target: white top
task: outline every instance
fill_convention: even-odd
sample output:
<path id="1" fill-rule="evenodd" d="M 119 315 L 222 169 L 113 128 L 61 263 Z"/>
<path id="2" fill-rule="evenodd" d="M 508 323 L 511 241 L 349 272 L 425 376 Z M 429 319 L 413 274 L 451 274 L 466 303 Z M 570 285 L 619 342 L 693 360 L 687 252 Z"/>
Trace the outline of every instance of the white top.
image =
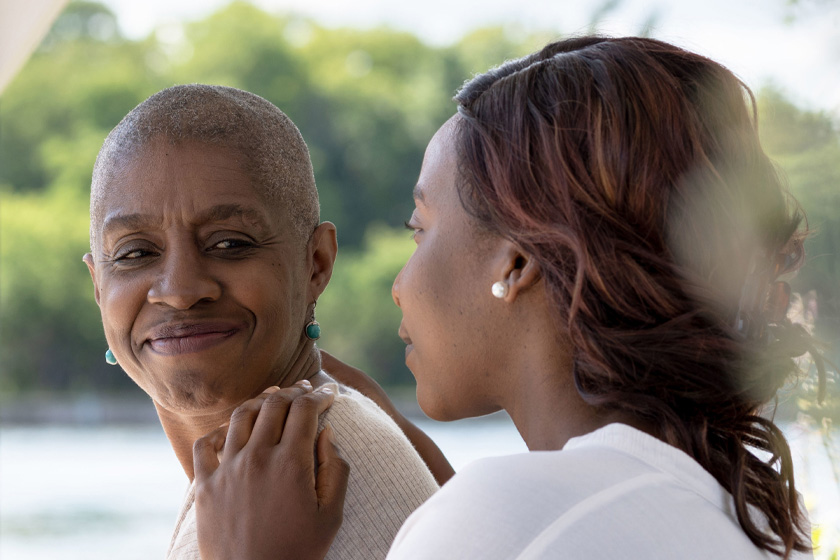
<path id="1" fill-rule="evenodd" d="M 746 560 L 779 558 L 757 549 L 739 526 L 731 497 L 716 480 L 687 454 L 647 434 L 623 424 L 611 424 L 589 434 L 569 440 L 562 451 L 535 452 L 475 461 L 461 471 L 411 516 L 400 530 L 388 555 L 388 560 L 503 559 L 529 560 L 544 559 L 731 559 Z M 791 559 L 812 558 L 811 554 L 792 554 Z"/>
<path id="2" fill-rule="evenodd" d="M 327 555 L 326 560 L 373 560 L 385 558 L 389 547 L 404 520 L 438 488 L 432 474 L 394 421 L 371 400 L 348 387 L 337 385 L 333 387 L 336 397 L 332 405 L 321 417 L 319 429 L 328 421 L 333 425 L 336 443 L 342 456 L 351 466 L 350 477 L 344 505 L 343 523 Z M 194 485 L 191 485 L 181 509 L 167 555 L 167 560 L 200 560 L 196 531 L 196 520 L 194 504 Z"/>

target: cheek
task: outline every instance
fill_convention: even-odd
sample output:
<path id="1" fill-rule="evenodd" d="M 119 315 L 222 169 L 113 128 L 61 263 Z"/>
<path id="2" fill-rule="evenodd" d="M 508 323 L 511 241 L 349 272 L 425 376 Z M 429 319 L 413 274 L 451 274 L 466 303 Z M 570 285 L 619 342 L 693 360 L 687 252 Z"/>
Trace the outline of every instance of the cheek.
<path id="1" fill-rule="evenodd" d="M 431 315 L 430 311 L 434 308 L 435 302 L 438 298 L 435 268 L 438 263 L 435 259 L 429 259 L 423 247 L 417 249 L 408 261 L 402 271 L 399 279 L 398 294 L 403 312 L 411 315 L 422 314 L 426 316 Z M 427 316 L 424 321 L 428 320 Z"/>
<path id="2" fill-rule="evenodd" d="M 104 281 L 100 286 L 100 307 L 104 330 L 110 342 L 120 344 L 121 340 L 112 340 L 115 336 L 121 339 L 128 336 L 144 304 L 148 290 L 147 282 L 142 279 L 135 278 L 129 279 L 112 279 Z"/>
<path id="3" fill-rule="evenodd" d="M 438 323 L 450 324 L 466 317 L 470 312 L 472 275 L 476 273 L 476 264 L 462 252 L 453 252 L 445 245 L 437 247 L 418 255 L 417 261 L 414 265 L 413 281 L 409 287 L 411 291 L 434 316 L 434 320 Z"/>
<path id="4" fill-rule="evenodd" d="M 276 341 L 288 338 L 295 339 L 303 330 L 307 307 L 306 292 L 303 288 L 304 278 L 279 264 L 268 270 L 261 268 L 254 274 L 249 275 L 250 281 L 240 282 L 231 290 L 235 290 L 235 298 L 240 306 L 250 311 L 256 318 L 257 325 L 266 337 Z"/>
<path id="5" fill-rule="evenodd" d="M 458 272 L 466 265 L 451 258 L 449 253 L 442 250 L 426 250 L 420 247 L 406 265 L 400 284 L 400 299 L 404 315 L 408 319 L 409 335 L 416 340 L 416 346 L 427 360 L 448 362 L 452 360 L 453 347 L 457 345 L 458 334 L 466 328 L 464 324 L 468 314 L 464 308 L 465 304 L 462 273 Z"/>

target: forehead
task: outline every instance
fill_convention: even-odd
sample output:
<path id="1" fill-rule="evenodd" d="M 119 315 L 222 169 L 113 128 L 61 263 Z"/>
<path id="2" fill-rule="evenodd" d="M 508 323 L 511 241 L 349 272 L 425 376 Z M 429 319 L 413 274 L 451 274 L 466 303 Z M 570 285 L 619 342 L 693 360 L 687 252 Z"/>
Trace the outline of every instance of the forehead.
<path id="1" fill-rule="evenodd" d="M 415 198 L 427 204 L 436 202 L 451 204 L 457 196 L 456 188 L 457 166 L 456 133 L 458 116 L 456 115 L 448 120 L 434 135 L 427 146 L 417 185 L 414 191 Z"/>
<path id="2" fill-rule="evenodd" d="M 186 218 L 194 214 L 205 213 L 212 207 L 237 205 L 263 215 L 276 225 L 283 221 L 283 214 L 262 191 L 256 188 L 248 169 L 247 157 L 228 147 L 192 141 L 173 143 L 159 136 L 131 154 L 118 158 L 112 165 L 108 180 L 100 187 L 102 191 L 95 214 L 94 228 L 98 231 L 115 216 L 142 216 L 163 219 L 164 215 Z"/>
<path id="3" fill-rule="evenodd" d="M 192 141 L 171 142 L 166 138 L 158 136 L 128 154 L 118 157 L 112 165 L 110 179 L 104 187 L 104 197 L 117 201 L 140 191 L 159 189 L 175 193 L 206 192 L 207 195 L 221 193 L 227 190 L 241 191 L 247 189 L 254 190 L 247 168 L 246 158 L 236 150 L 223 146 Z"/>

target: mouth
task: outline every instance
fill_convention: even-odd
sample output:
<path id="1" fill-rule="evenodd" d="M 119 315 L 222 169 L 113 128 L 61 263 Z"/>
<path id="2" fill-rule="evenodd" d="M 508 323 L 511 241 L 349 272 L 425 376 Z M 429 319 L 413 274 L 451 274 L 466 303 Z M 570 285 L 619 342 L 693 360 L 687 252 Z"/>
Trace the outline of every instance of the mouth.
<path id="1" fill-rule="evenodd" d="M 198 352 L 211 348 L 225 341 L 239 332 L 245 327 L 241 324 L 227 321 L 211 321 L 199 323 L 171 323 L 158 327 L 146 341 L 149 346 L 155 353 L 166 356 L 172 356 Z"/>
<path id="2" fill-rule="evenodd" d="M 412 341 L 404 327 L 400 325 L 398 336 L 405 342 L 406 346 L 405 354 L 407 359 L 409 353 L 413 350 L 414 346 Z"/>

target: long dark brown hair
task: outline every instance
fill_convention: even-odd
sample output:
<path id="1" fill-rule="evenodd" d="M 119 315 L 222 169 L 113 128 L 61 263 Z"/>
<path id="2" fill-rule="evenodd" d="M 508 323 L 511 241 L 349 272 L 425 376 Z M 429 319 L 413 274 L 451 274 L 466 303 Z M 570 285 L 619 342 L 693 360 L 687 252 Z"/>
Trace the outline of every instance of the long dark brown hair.
<path id="1" fill-rule="evenodd" d="M 789 447 L 778 426 L 760 415 L 761 409 L 797 369 L 792 358 L 807 351 L 807 334 L 784 318 L 785 285 L 776 283 L 777 277 L 798 267 L 802 259 L 800 213 L 759 144 L 753 94 L 731 72 L 711 60 L 660 41 L 638 38 L 580 37 L 553 43 L 534 54 L 505 64 L 471 80 L 458 92 L 460 189 L 461 202 L 482 227 L 514 241 L 539 262 L 560 328 L 568 332 L 574 346 L 574 376 L 578 391 L 590 405 L 628 412 L 658 430 L 658 437 L 691 455 L 733 495 L 738 521 L 756 546 L 788 558 L 792 550 L 811 550 L 807 524 L 797 498 Z M 749 515 L 750 506 L 765 513 L 771 533 L 764 532 Z"/>

